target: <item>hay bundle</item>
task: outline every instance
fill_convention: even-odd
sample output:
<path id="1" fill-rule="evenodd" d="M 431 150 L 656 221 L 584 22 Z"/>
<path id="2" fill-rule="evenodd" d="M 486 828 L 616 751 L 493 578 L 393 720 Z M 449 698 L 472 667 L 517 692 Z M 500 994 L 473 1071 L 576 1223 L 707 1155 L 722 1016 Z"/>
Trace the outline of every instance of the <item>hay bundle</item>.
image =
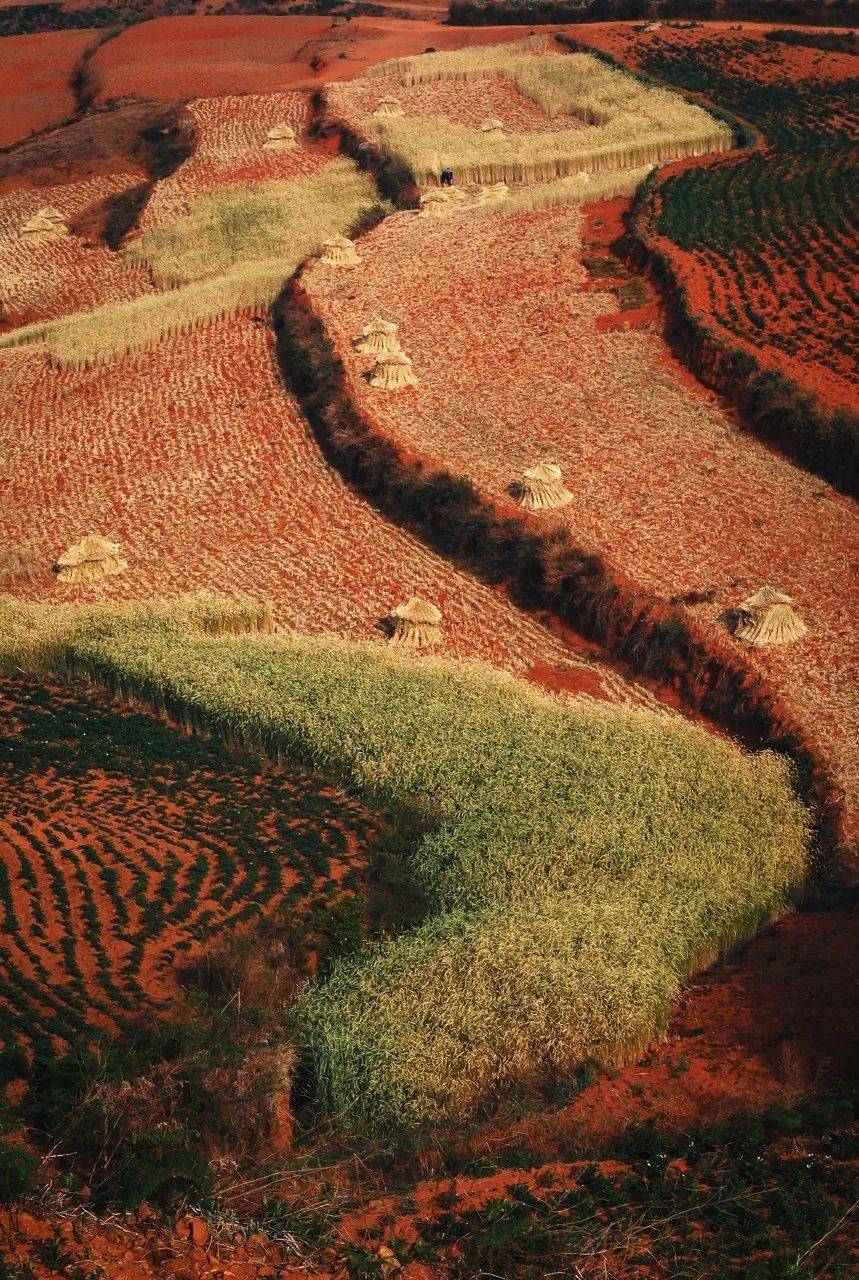
<path id="1" fill-rule="evenodd" d="M 392 611 L 393 628 L 388 642 L 411 648 L 421 648 L 433 646 L 441 640 L 440 624 L 442 615 L 436 606 L 418 597 L 412 597 L 404 604 L 397 607 Z"/>
<path id="2" fill-rule="evenodd" d="M 449 204 L 453 205 L 457 205 L 467 201 L 468 197 L 466 192 L 461 187 L 451 186 L 445 192 Z"/>
<path id="3" fill-rule="evenodd" d="M 339 235 L 323 242 L 322 251 L 320 258 L 321 262 L 327 265 L 342 267 L 351 267 L 361 262 L 353 242 L 346 237 Z"/>
<path id="4" fill-rule="evenodd" d="M 385 96 L 378 101 L 374 110 L 374 115 L 380 117 L 396 117 L 403 116 L 404 112 L 400 102 L 395 96 Z"/>
<path id="5" fill-rule="evenodd" d="M 20 231 L 21 238 L 30 243 L 42 243 L 68 235 L 68 226 L 62 213 L 56 207 L 48 205 L 42 208 L 30 219 L 21 226 Z"/>
<path id="6" fill-rule="evenodd" d="M 362 336 L 355 342 L 356 350 L 363 354 L 371 354 L 376 355 L 401 352 L 397 335 L 398 331 L 398 324 L 375 318 L 362 330 Z"/>
<path id="7" fill-rule="evenodd" d="M 289 125 L 284 122 L 273 127 L 268 133 L 263 148 L 267 150 L 288 150 L 296 146 L 296 137 L 295 130 Z"/>
<path id="8" fill-rule="evenodd" d="M 563 485 L 561 468 L 555 463 L 542 462 L 523 472 L 520 488 L 520 505 L 529 510 L 546 510 L 561 507 L 569 503 L 574 495 Z"/>
<path id="9" fill-rule="evenodd" d="M 420 198 L 420 216 L 430 218 L 439 218 L 445 216 L 452 210 L 447 191 L 436 188 L 425 193 Z"/>
<path id="10" fill-rule="evenodd" d="M 127 567 L 127 562 L 121 553 L 122 549 L 120 544 L 112 542 L 98 535 L 88 535 L 79 542 L 68 548 L 58 560 L 54 567 L 58 580 L 67 583 L 95 582 L 105 577 L 124 571 Z"/>
<path id="11" fill-rule="evenodd" d="M 761 646 L 788 643 L 806 634 L 808 628 L 794 611 L 792 598 L 765 585 L 757 592 L 742 602 L 736 611 L 733 632 L 736 638 Z"/>
<path id="12" fill-rule="evenodd" d="M 417 385 L 417 380 L 412 368 L 412 360 L 400 350 L 381 353 L 378 357 L 369 378 L 370 385 L 387 390 L 398 390 Z"/>
<path id="13" fill-rule="evenodd" d="M 495 183 L 481 187 L 478 198 L 481 203 L 497 203 L 507 198 L 509 194 L 509 188 L 506 182 L 500 181 Z"/>
<path id="14" fill-rule="evenodd" d="M 497 118 L 491 118 L 484 121 L 480 127 L 482 133 L 489 139 L 497 140 L 501 141 L 506 139 L 503 122 Z"/>

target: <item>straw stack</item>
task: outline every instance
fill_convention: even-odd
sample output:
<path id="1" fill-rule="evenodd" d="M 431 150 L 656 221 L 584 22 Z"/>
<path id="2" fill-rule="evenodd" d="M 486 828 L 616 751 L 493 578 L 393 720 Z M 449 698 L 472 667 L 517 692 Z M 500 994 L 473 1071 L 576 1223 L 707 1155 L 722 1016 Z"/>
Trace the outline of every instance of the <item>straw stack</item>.
<path id="1" fill-rule="evenodd" d="M 393 96 L 387 96 L 382 98 L 378 101 L 373 114 L 378 117 L 398 117 L 404 114 L 402 106 L 399 100 Z"/>
<path id="2" fill-rule="evenodd" d="M 733 633 L 735 637 L 759 646 L 789 643 L 808 633 L 806 625 L 793 609 L 792 597 L 765 586 L 738 605 Z"/>
<path id="3" fill-rule="evenodd" d="M 361 337 L 355 343 L 356 350 L 363 354 L 377 355 L 401 352 L 398 337 L 398 325 L 375 317 L 368 325 L 363 328 Z"/>
<path id="4" fill-rule="evenodd" d="M 541 462 L 522 473 L 519 504 L 526 509 L 534 511 L 555 509 L 566 505 L 572 500 L 573 494 L 563 485 L 561 468 L 557 464 L 546 462 Z"/>
<path id="5" fill-rule="evenodd" d="M 68 226 L 62 213 L 53 206 L 46 206 L 38 211 L 31 219 L 23 224 L 20 229 L 20 237 L 28 243 L 39 244 L 68 235 Z"/>
<path id="6" fill-rule="evenodd" d="M 506 140 L 503 122 L 499 119 L 495 118 L 491 118 L 484 121 L 480 127 L 481 131 L 486 138 L 493 140 L 502 141 Z"/>
<path id="7" fill-rule="evenodd" d="M 127 561 L 122 555 L 121 545 L 110 541 L 98 535 L 88 535 L 79 542 L 68 548 L 58 560 L 54 568 L 58 580 L 67 583 L 89 583 L 98 581 L 105 577 L 122 572 L 127 568 Z"/>
<path id="8" fill-rule="evenodd" d="M 331 266 L 344 267 L 351 267 L 359 264 L 361 260 L 353 242 L 346 237 L 338 235 L 323 242 L 322 251 L 320 259 L 323 264 Z"/>
<path id="9" fill-rule="evenodd" d="M 394 391 L 417 385 L 417 379 L 412 368 L 412 360 L 400 350 L 381 353 L 378 357 L 369 377 L 370 385 L 377 388 Z"/>
<path id="10" fill-rule="evenodd" d="M 420 198 L 420 216 L 427 218 L 441 218 L 451 212 L 451 204 L 446 190 L 434 189 L 423 194 Z"/>
<path id="11" fill-rule="evenodd" d="M 395 608 L 392 612 L 394 626 L 390 638 L 390 643 L 410 648 L 422 648 L 434 646 L 441 640 L 441 612 L 436 606 L 418 597 L 412 597 L 406 603 Z"/>
<path id="12" fill-rule="evenodd" d="M 280 151 L 292 149 L 296 144 L 296 137 L 295 130 L 286 123 L 281 123 L 274 126 L 268 133 L 263 149 Z"/>
<path id="13" fill-rule="evenodd" d="M 500 181 L 492 184 L 481 186 L 478 197 L 480 203 L 485 204 L 490 203 L 497 203 L 507 198 L 509 194 L 509 188 L 506 182 Z"/>

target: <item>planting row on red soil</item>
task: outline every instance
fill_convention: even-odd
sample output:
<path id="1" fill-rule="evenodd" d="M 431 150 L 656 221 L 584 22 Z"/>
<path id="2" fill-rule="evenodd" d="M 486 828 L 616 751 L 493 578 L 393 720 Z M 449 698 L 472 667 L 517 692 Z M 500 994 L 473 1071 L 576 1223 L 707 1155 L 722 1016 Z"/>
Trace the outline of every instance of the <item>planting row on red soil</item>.
<path id="1" fill-rule="evenodd" d="M 68 117 L 77 109 L 71 86 L 71 78 L 75 63 L 99 33 L 91 30 L 71 30 L 32 35 L 6 37 L 0 44 L 0 147 L 12 144 L 34 131 L 43 129 Z"/>
<path id="2" fill-rule="evenodd" d="M 72 693 L 33 682 L 5 680 L 0 688 L 0 767 L 5 804 L 0 820 L 0 897 L 4 914 L 0 955 L 0 1026 L 5 1047 L 17 1044 L 43 1057 L 87 1031 L 112 1030 L 167 998 L 174 990 L 173 962 L 232 929 L 357 881 L 376 828 L 365 811 L 318 779 L 284 771 L 196 738 L 188 738 L 153 718 L 120 708 L 101 695 Z"/>
<path id="3" fill-rule="evenodd" d="M 188 104 L 187 111 L 195 129 L 194 152 L 170 177 L 156 183 L 139 225 L 142 232 L 165 224 L 187 213 L 193 200 L 224 186 L 310 176 L 330 159 L 321 148 L 311 149 L 307 144 L 306 132 L 310 121 L 310 101 L 307 93 L 287 93 L 199 99 Z M 288 150 L 267 150 L 264 145 L 269 131 L 278 124 L 289 124 L 299 137 L 299 144 Z"/>
<path id="4" fill-rule="evenodd" d="M 0 356 L 0 444 L 5 456 L 0 532 L 6 553 L 3 588 L 36 600 L 120 601 L 203 588 L 237 590 L 272 599 L 279 624 L 295 630 L 383 640 L 379 622 L 415 592 L 437 603 L 444 613 L 445 653 L 460 658 L 482 658 L 519 674 L 536 665 L 562 668 L 592 692 L 621 700 L 651 702 L 648 692 L 586 656 L 576 656 L 539 622 L 516 609 L 504 595 L 462 573 L 362 502 L 323 460 L 311 433 L 276 375 L 271 336 L 263 323 L 242 317 L 166 341 L 140 356 L 81 372 L 54 370 L 38 348 L 12 350 Z M 64 548 L 90 531 L 122 541 L 129 570 L 86 589 L 62 586 L 50 570 Z"/>
<path id="5" fill-rule="evenodd" d="M 360 241 L 361 263 L 347 275 L 314 262 L 301 277 L 347 368 L 350 393 L 384 436 L 473 480 L 481 491 L 503 502 L 525 468 L 546 457 L 561 464 L 573 501 L 547 521 L 563 521 L 586 551 L 602 552 L 632 581 L 667 598 L 703 592 L 707 601 L 689 607 L 697 621 L 726 634 L 720 615 L 766 582 L 790 593 L 810 629 L 807 637 L 791 645 L 759 651 L 743 645 L 743 656 L 776 687 L 811 739 L 820 744 L 846 794 L 851 825 L 858 819 L 856 707 L 849 675 L 857 660 L 856 602 L 851 582 L 859 529 L 851 502 L 739 432 L 714 399 L 671 363 L 656 332 L 613 330 L 608 323 L 617 303 L 612 296 L 582 289 L 579 210 L 570 207 L 509 216 L 461 212 L 436 222 L 408 212 L 391 217 Z M 370 361 L 353 351 L 353 339 L 374 314 L 395 320 L 419 381 L 416 388 L 397 393 L 375 389 L 365 380 Z"/>
<path id="6" fill-rule="evenodd" d="M 766 154 L 703 172 L 689 171 L 660 183 L 658 228 L 651 244 L 668 264 L 683 290 L 690 313 L 770 367 L 778 369 L 834 407 L 856 404 L 856 333 L 859 311 L 855 282 L 856 251 L 853 197 L 856 182 L 855 147 L 859 129 L 854 86 L 859 60 L 853 55 L 793 46 L 765 39 L 767 28 L 734 28 L 715 23 L 639 34 L 624 24 L 608 24 L 578 29 L 576 39 L 730 111 L 760 131 L 767 145 Z"/>
<path id="7" fill-rule="evenodd" d="M 144 171 L 140 168 L 123 173 L 84 179 L 78 182 L 29 190 L 12 190 L 0 196 L 0 299 L 6 308 L 2 320 L 7 328 L 130 299 L 153 291 L 147 271 L 85 236 L 70 234 L 35 245 L 21 235 L 21 228 L 40 209 L 51 204 L 64 215 L 73 231 L 76 218 L 101 202 L 124 193 L 147 180 Z"/>

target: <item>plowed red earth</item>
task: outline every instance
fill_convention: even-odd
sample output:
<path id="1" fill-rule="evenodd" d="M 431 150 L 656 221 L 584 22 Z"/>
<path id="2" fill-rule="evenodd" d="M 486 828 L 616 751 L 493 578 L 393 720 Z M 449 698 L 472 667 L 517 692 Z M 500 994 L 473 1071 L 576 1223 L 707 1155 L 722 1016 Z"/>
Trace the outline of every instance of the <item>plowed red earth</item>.
<path id="1" fill-rule="evenodd" d="M 561 463 L 573 501 L 558 513 L 586 549 L 602 552 L 635 582 L 666 597 L 712 591 L 713 601 L 691 609 L 698 621 L 726 633 L 721 613 L 767 582 L 790 593 L 810 632 L 795 644 L 759 650 L 744 645 L 743 655 L 777 690 L 825 753 L 845 794 L 850 832 L 857 832 L 859 763 L 851 672 L 859 658 L 855 596 L 852 587 L 859 531 L 853 503 L 743 434 L 712 397 L 671 363 L 657 330 L 611 330 L 602 323 L 617 309 L 613 296 L 583 288 L 579 210 L 564 208 L 510 216 L 460 212 L 440 221 L 405 212 L 388 219 L 361 241 L 361 262 L 343 289 L 341 275 L 315 262 L 302 277 L 346 364 L 351 393 L 384 435 L 471 478 L 485 493 L 503 501 L 523 470 L 543 457 Z M 413 360 L 419 386 L 398 394 L 376 390 L 365 379 L 371 362 L 355 353 L 352 340 L 374 314 L 397 321 L 403 346 Z"/>
<path id="2" fill-rule="evenodd" d="M 423 52 L 430 45 L 440 50 L 522 39 L 527 32 L 522 27 L 454 28 L 431 21 L 360 17 L 347 20 L 296 16 L 245 16 L 184 17 L 160 19 L 133 27 L 98 51 L 91 65 L 101 81 L 99 102 L 130 94 L 162 100 L 241 93 L 269 93 L 288 89 L 311 88 L 327 82 L 354 78 L 370 65 L 389 58 Z"/>
<path id="3" fill-rule="evenodd" d="M 49 685 L 9 680 L 0 682 L 0 770 L 5 803 L 0 818 L 0 897 L 4 914 L 0 955 L 0 1029 L 4 1046 L 44 1057 L 92 1031 L 112 1031 L 164 1003 L 176 991 L 175 964 L 201 946 L 270 914 L 299 913 L 303 903 L 329 886 L 354 885 L 366 866 L 366 850 L 377 834 L 373 821 L 361 807 L 318 779 L 284 770 L 183 734 L 143 714 L 132 713 L 99 694 L 77 694 Z"/>
<path id="4" fill-rule="evenodd" d="M 0 42 L 0 147 L 10 145 L 32 132 L 58 123 L 74 113 L 77 105 L 69 83 L 76 61 L 99 33 L 91 30 L 73 30 L 7 37 Z"/>

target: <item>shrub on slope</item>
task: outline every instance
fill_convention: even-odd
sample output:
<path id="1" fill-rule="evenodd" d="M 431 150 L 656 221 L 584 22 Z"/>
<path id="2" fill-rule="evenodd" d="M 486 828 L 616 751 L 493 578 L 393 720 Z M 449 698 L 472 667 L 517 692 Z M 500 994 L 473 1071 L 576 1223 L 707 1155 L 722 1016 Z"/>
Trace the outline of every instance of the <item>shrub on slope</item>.
<path id="1" fill-rule="evenodd" d="M 568 1069 L 587 1056 L 621 1062 L 659 1033 L 681 979 L 786 904 L 805 872 L 806 816 L 790 787 L 786 762 L 768 752 L 753 757 L 677 717 L 551 698 L 487 669 L 402 660 L 376 647 L 315 640 L 220 638 L 201 633 L 200 619 L 148 605 L 120 613 L 66 610 L 49 618 L 36 608 L 6 604 L 0 611 L 0 661 L 72 669 L 231 738 L 258 744 L 346 781 L 370 799 L 422 818 L 426 831 L 412 852 L 413 871 L 435 913 L 416 928 L 335 969 L 328 982 L 310 990 L 299 1004 L 299 1025 L 320 1095 L 332 1108 L 378 1126 L 394 1120 L 421 1122 L 466 1109 L 514 1080 Z M 235 629 L 228 612 L 204 620 L 205 629 Z"/>

